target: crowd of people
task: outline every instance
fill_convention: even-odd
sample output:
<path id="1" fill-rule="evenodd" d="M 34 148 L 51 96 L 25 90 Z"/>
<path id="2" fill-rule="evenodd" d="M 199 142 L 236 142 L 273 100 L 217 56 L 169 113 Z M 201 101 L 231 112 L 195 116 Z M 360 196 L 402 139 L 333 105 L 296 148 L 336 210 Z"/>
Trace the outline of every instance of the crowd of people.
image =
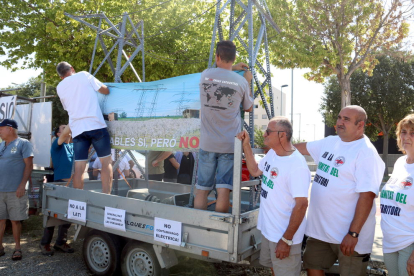
<path id="1" fill-rule="evenodd" d="M 251 112 L 253 105 L 253 96 L 250 87 L 252 75 L 245 63 L 234 64 L 236 57 L 236 47 L 230 40 L 217 43 L 215 60 L 217 67 L 205 70 L 201 75 L 200 86 L 201 115 L 200 148 L 197 154 L 189 152 L 150 152 L 148 158 L 149 179 L 167 182 L 189 184 L 197 177 L 196 193 L 194 208 L 207 210 L 209 192 L 215 187 L 218 194 L 215 210 L 221 212 L 229 212 L 229 194 L 233 187 L 234 136 L 241 140 L 248 170 L 253 177 L 262 177 L 260 208 L 257 226 L 262 235 L 261 241 L 260 264 L 272 268 L 274 275 L 300 275 L 302 241 L 307 237 L 303 260 L 303 265 L 309 276 L 322 275 L 338 260 L 340 274 L 350 276 L 365 275 L 374 240 L 376 207 L 373 201 L 380 195 L 381 224 L 383 235 L 383 248 L 385 264 L 390 275 L 414 275 L 414 205 L 410 200 L 414 195 L 414 114 L 408 115 L 399 122 L 396 131 L 398 147 L 405 154 L 396 161 L 392 175 L 380 191 L 385 165 L 374 146 L 364 133 L 368 117 L 364 109 L 354 105 L 343 108 L 338 115 L 336 125 L 337 135 L 306 143 L 292 144 L 293 129 L 289 120 L 284 117 L 276 117 L 270 120 L 263 136 L 265 145 L 270 149 L 260 162 L 256 162 L 250 143 L 249 134 L 242 130 L 241 111 Z M 62 80 L 56 88 L 63 106 L 69 115 L 69 124 L 56 127 L 51 150 L 55 182 L 68 182 L 73 176 L 73 188 L 83 189 L 83 177 L 91 144 L 96 151 L 95 161 L 88 166 L 93 168 L 90 175 L 102 180 L 102 193 L 110 193 L 112 185 L 112 165 L 114 154 L 111 150 L 109 134 L 98 103 L 96 92 L 108 95 L 109 89 L 87 72 L 76 72 L 70 64 L 61 61 L 56 68 Z M 5 119 L 0 124 L 0 256 L 6 254 L 2 242 L 7 218 L 11 220 L 15 247 L 12 256 L 12 260 L 19 260 L 23 257 L 20 245 L 21 221 L 28 218 L 28 198 L 25 188 L 33 167 L 33 150 L 30 142 L 18 136 L 18 126 L 15 120 Z M 46 227 L 39 247 L 43 255 L 53 255 L 55 249 L 68 253 L 75 252 L 67 242 L 67 234 L 70 224 L 61 224 L 55 244 L 51 249 L 54 227 Z M 303 155 L 310 155 L 318 166 L 310 190 L 311 174 Z M 126 159 L 119 164 L 119 172 L 122 177 L 127 177 L 133 161 Z M 197 157 L 199 161 L 197 175 L 192 175 Z M 235 74 L 234 70 L 243 70 L 245 75 Z M 72 177 L 72 165 L 73 161 L 75 170 Z"/>

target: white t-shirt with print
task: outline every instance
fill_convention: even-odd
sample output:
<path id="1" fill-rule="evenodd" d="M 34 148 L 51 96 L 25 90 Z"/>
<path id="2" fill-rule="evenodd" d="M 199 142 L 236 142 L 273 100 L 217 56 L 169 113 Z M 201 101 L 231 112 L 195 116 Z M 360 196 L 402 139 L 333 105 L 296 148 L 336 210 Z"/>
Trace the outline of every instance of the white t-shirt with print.
<path id="1" fill-rule="evenodd" d="M 301 197 L 308 197 L 308 193 L 311 179 L 309 170 L 305 159 L 297 150 L 288 156 L 278 156 L 272 148 L 259 163 L 259 169 L 263 172 L 262 181 L 262 187 L 260 203 L 260 208 L 257 227 L 267 239 L 273 242 L 279 242 L 288 227 L 292 211 L 296 203 L 294 198 Z M 302 243 L 305 230 L 306 219 L 305 217 L 293 238 L 293 244 L 298 244 Z"/>
<path id="2" fill-rule="evenodd" d="M 129 170 L 129 164 L 126 160 L 125 158 L 119 163 L 118 168 L 121 172 L 121 173 L 118 178 L 121 179 L 124 177 L 125 177 L 124 172 L 124 170 Z M 93 169 L 96 169 L 100 170 L 102 169 L 102 165 L 99 158 L 96 158 L 93 164 Z M 99 171 L 98 175 L 97 180 L 100 180 L 101 178 L 101 174 Z"/>
<path id="3" fill-rule="evenodd" d="M 413 182 L 414 176 L 414 164 L 406 164 L 407 156 L 402 156 L 396 161 L 392 175 L 381 191 L 380 195 L 381 226 L 383 233 L 383 253 L 390 253 L 398 251 L 405 248 L 414 243 L 414 200 L 413 202 L 414 194 Z"/>
<path id="4" fill-rule="evenodd" d="M 375 148 L 366 136 L 360 139 L 350 142 L 343 142 L 339 136 L 329 136 L 324 139 L 307 143 L 307 149 L 318 166 L 311 190 L 311 194 L 307 217 L 306 235 L 333 244 L 340 244 L 348 232 L 355 213 L 357 202 L 359 198 L 359 193 L 368 192 L 378 193 L 385 167 Z M 360 254 L 366 254 L 372 251 L 375 227 L 375 201 L 370 213 L 359 234 L 359 240 L 354 250 Z"/>
<path id="5" fill-rule="evenodd" d="M 57 87 L 57 92 L 63 106 L 68 113 L 69 117 L 69 123 L 72 133 L 72 137 L 76 137 L 83 132 L 107 127 L 100 108 L 97 95 L 97 91 L 101 88 L 103 84 L 89 73 L 84 71 L 83 71 L 67 77 L 60 82 Z"/>

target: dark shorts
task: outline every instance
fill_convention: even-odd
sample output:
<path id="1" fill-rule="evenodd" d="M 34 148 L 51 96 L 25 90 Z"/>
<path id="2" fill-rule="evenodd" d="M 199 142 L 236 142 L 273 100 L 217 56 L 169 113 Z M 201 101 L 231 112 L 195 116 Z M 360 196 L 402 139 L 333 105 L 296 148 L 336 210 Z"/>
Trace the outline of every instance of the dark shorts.
<path id="1" fill-rule="evenodd" d="M 335 262 L 337 259 L 339 262 L 340 276 L 365 276 L 370 254 L 360 254 L 354 250 L 353 256 L 344 256 L 340 249 L 340 244 L 332 244 L 309 237 L 306 243 L 306 248 L 304 253 L 303 262 L 304 268 L 309 269 L 324 270 L 328 270 Z"/>
<path id="2" fill-rule="evenodd" d="M 111 155 L 111 150 L 110 137 L 106 127 L 101 129 L 98 129 L 84 132 L 73 138 L 74 147 L 75 161 L 88 161 L 88 150 L 92 144 L 99 158 L 107 157 Z"/>

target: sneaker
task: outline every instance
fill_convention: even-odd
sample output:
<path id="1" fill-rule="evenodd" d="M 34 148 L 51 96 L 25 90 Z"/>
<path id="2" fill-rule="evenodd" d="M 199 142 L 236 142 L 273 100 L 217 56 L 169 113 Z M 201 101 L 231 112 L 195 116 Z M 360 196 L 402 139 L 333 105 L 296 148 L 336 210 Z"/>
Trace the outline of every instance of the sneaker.
<path id="1" fill-rule="evenodd" d="M 52 256 L 54 254 L 54 250 L 50 247 L 50 244 L 42 245 L 40 244 L 39 246 L 41 250 L 41 253 L 44 255 L 48 256 Z"/>
<path id="2" fill-rule="evenodd" d="M 65 253 L 74 253 L 74 249 L 71 247 L 66 243 L 62 245 L 58 245 L 56 244 L 54 245 L 54 249 L 59 250 Z"/>

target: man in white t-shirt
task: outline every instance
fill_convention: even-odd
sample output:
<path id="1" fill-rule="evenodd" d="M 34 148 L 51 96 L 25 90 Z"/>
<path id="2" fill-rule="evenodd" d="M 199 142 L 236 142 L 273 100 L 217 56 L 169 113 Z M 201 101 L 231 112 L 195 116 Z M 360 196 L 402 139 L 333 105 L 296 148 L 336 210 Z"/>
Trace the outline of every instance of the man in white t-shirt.
<path id="1" fill-rule="evenodd" d="M 92 75 L 84 71 L 76 73 L 73 67 L 67 62 L 60 62 L 57 66 L 57 72 L 62 80 L 57 87 L 57 92 L 64 108 L 68 112 L 69 118 L 69 126 L 72 132 L 74 146 L 75 162 L 75 170 L 73 180 L 73 187 L 79 189 L 83 189 L 83 173 L 85 170 L 88 158 L 88 150 L 92 144 L 102 164 L 102 193 L 110 193 L 112 186 L 112 167 L 111 156 L 110 137 L 98 101 L 97 92 L 105 95 L 109 94 L 109 89 Z"/>
<path id="2" fill-rule="evenodd" d="M 129 177 L 129 164 L 126 157 L 124 157 L 120 162 L 118 166 L 119 178 L 120 179 L 121 179 Z M 93 170 L 93 176 L 98 178 L 97 179 L 97 180 L 101 180 L 101 175 L 102 165 L 99 158 L 96 158 L 92 166 Z"/>
<path id="3" fill-rule="evenodd" d="M 309 276 L 324 275 L 324 271 L 330 268 L 338 259 L 341 276 L 351 276 L 366 275 L 366 270 L 372 248 L 375 228 L 375 209 L 374 198 L 378 193 L 385 167 L 375 148 L 370 141 L 364 134 L 367 117 L 365 110 L 358 106 L 347 106 L 341 110 L 338 116 L 336 126 L 338 136 L 330 136 L 318 141 L 296 144 L 296 148 L 304 155 L 311 155 L 318 166 L 312 187 L 305 234 L 309 236 L 304 255 L 304 266 L 307 270 Z"/>
<path id="4" fill-rule="evenodd" d="M 262 237 L 260 257 L 260 264 L 272 268 L 274 275 L 283 276 L 300 275 L 301 265 L 301 247 L 306 225 L 305 215 L 308 204 L 308 192 L 311 179 L 309 170 L 305 158 L 290 144 L 293 130 L 290 122 L 284 117 L 276 117 L 269 121 L 268 127 L 264 135 L 264 144 L 271 148 L 263 159 L 257 164 L 251 149 L 249 135 L 245 130 L 236 136 L 242 141 L 247 165 L 250 174 L 255 177 L 262 175 L 262 185 L 259 214 L 257 227 L 262 233 Z"/>

